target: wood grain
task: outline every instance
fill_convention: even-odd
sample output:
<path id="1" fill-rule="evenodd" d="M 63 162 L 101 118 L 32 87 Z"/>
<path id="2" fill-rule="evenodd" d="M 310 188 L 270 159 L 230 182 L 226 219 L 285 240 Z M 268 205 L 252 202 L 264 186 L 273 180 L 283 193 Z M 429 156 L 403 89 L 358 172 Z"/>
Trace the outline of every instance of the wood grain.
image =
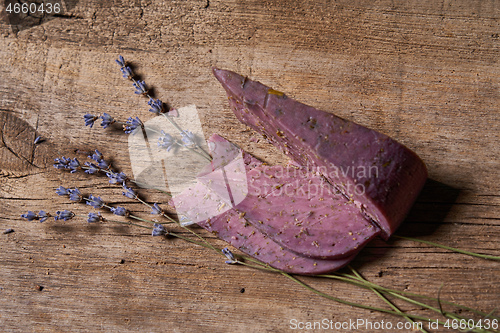
<path id="1" fill-rule="evenodd" d="M 54 190 L 60 186 L 77 186 L 86 194 L 97 194 L 109 202 L 120 204 L 146 218 L 150 211 L 122 196 L 120 190 L 102 177 L 68 173 L 51 167 L 53 158 L 63 155 L 85 159 L 78 151 L 101 150 L 122 172 L 131 173 L 126 136 L 119 130 L 83 127 L 83 115 L 108 113 L 120 119 L 138 116 L 144 121 L 153 118 L 144 100 L 135 95 L 129 82 L 122 78 L 114 59 L 121 53 L 161 99 L 176 107 L 196 104 L 206 137 L 218 132 L 269 163 L 287 163 L 284 156 L 255 134 L 237 121 L 230 110 L 223 90 L 210 72 L 212 66 L 233 70 L 260 81 L 303 102 L 390 135 L 417 152 L 428 165 L 430 180 L 398 234 L 418 237 L 467 250 L 498 255 L 500 199 L 500 125 L 499 6 L 497 1 L 353 1 L 193 1 L 82 1 L 66 3 L 64 13 L 23 28 L 11 27 L 5 14 L 0 24 L 0 198 L 1 202 L 0 229 L 14 228 L 14 233 L 0 235 L 0 325 L 3 331 L 36 332 L 84 331 L 213 332 L 290 332 L 290 320 L 308 321 L 333 320 L 403 321 L 395 317 L 341 305 L 313 294 L 278 275 L 226 264 L 217 254 L 179 240 L 149 237 L 149 231 L 116 224 L 88 225 L 82 216 L 67 222 L 27 222 L 19 217 L 28 210 L 71 210 L 80 215 L 88 214 L 88 206 L 56 196 Z M 372 282 L 435 297 L 442 285 L 441 297 L 487 312 L 499 307 L 499 264 L 396 238 L 386 243 L 377 239 L 361 252 L 352 265 Z M 302 278 L 320 290 L 355 302 L 385 306 L 373 293 L 345 284 L 318 278 Z M 145 199 L 165 205 L 167 197 L 152 190 L 142 190 Z M 423 313 L 416 306 L 400 305 L 409 313 Z M 44 143 L 33 145 L 35 135 L 42 135 Z M 217 245 L 225 244 L 207 235 Z"/>

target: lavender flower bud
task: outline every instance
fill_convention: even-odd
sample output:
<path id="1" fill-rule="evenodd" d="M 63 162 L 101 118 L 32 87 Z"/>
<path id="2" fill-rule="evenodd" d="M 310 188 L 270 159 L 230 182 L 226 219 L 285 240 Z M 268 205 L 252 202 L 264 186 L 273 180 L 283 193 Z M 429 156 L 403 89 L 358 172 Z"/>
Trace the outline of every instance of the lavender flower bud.
<path id="1" fill-rule="evenodd" d="M 130 79 L 134 76 L 132 70 L 129 66 L 124 66 L 120 68 L 120 72 L 121 71 L 124 78 L 126 78 Z"/>
<path id="2" fill-rule="evenodd" d="M 66 158 L 63 156 L 60 158 L 55 158 L 56 165 L 55 163 L 54 166 L 57 169 L 64 169 L 68 168 L 68 165 L 71 160 L 72 159 Z"/>
<path id="3" fill-rule="evenodd" d="M 184 142 L 184 147 L 189 147 L 195 145 L 195 136 L 192 132 L 188 131 L 182 131 L 181 134 L 183 143 Z"/>
<path id="4" fill-rule="evenodd" d="M 100 169 L 97 165 L 94 164 L 89 162 L 85 162 L 85 166 L 89 167 L 87 168 L 89 169 L 85 170 L 85 173 L 89 174 L 93 174 L 97 173 Z"/>
<path id="5" fill-rule="evenodd" d="M 117 60 L 115 60 L 117 64 L 121 67 L 127 66 L 126 65 L 125 61 L 123 57 L 124 56 L 119 55 L 119 56 Z"/>
<path id="6" fill-rule="evenodd" d="M 230 259 L 224 262 L 227 264 L 234 264 L 238 262 L 236 258 L 235 258 L 233 253 L 232 253 L 227 247 L 222 249 L 222 253 L 227 257 L 225 258 Z"/>
<path id="7" fill-rule="evenodd" d="M 81 193 L 78 188 L 74 188 L 76 189 L 68 189 L 67 191 L 69 194 L 69 199 L 73 201 L 80 201 L 82 200 L 82 196 Z"/>
<path id="8" fill-rule="evenodd" d="M 75 158 L 74 159 L 70 160 L 70 161 L 67 168 L 71 170 L 70 173 L 75 173 L 78 169 L 80 166 L 80 165 L 79 161 Z"/>
<path id="9" fill-rule="evenodd" d="M 90 128 L 92 128 L 94 124 L 94 122 L 100 117 L 90 114 L 85 114 L 84 116 L 85 126 L 90 126 Z"/>
<path id="10" fill-rule="evenodd" d="M 37 218 L 39 218 L 37 214 L 32 211 L 28 211 L 28 213 L 20 215 L 22 216 L 20 217 L 27 219 L 28 221 L 37 220 L 39 219 Z"/>
<path id="11" fill-rule="evenodd" d="M 109 167 L 109 163 L 103 159 L 102 159 L 98 161 L 98 167 L 101 169 L 107 169 Z"/>
<path id="12" fill-rule="evenodd" d="M 160 207 L 157 203 L 154 203 L 152 207 L 152 209 L 151 214 L 155 214 L 159 215 L 163 213 L 162 209 Z"/>
<path id="13" fill-rule="evenodd" d="M 107 174 L 106 174 L 109 179 L 109 183 L 114 184 L 119 183 L 123 183 L 127 178 L 125 174 L 126 173 L 121 172 L 119 173 L 107 172 Z"/>
<path id="14" fill-rule="evenodd" d="M 97 209 L 102 208 L 104 204 L 104 203 L 100 197 L 96 197 L 92 195 L 90 195 L 86 203 L 91 206 Z"/>
<path id="15" fill-rule="evenodd" d="M 135 130 L 139 127 L 142 127 L 143 125 L 139 118 L 137 116 L 135 119 L 131 117 L 129 117 L 124 126 L 124 130 L 126 134 L 131 134 L 129 133 L 135 134 Z"/>
<path id="16" fill-rule="evenodd" d="M 88 214 L 88 217 L 87 222 L 90 223 L 94 223 L 98 222 L 102 220 L 102 217 L 100 213 L 92 213 L 92 212 Z"/>
<path id="17" fill-rule="evenodd" d="M 99 162 L 102 158 L 103 160 L 103 156 L 102 153 L 101 153 L 96 149 L 94 154 L 90 155 L 92 156 L 87 156 L 97 162 Z"/>
<path id="18" fill-rule="evenodd" d="M 148 91 L 147 91 L 145 83 L 143 80 L 139 80 L 135 82 L 134 81 L 133 85 L 135 89 L 136 89 L 135 94 L 147 94 Z"/>
<path id="19" fill-rule="evenodd" d="M 69 194 L 69 190 L 68 189 L 63 187 L 64 186 L 60 186 L 57 190 L 56 188 L 56 194 L 58 194 L 60 196 L 64 195 L 68 195 Z"/>
<path id="20" fill-rule="evenodd" d="M 56 221 L 61 219 L 65 221 L 66 221 L 74 217 L 75 215 L 73 212 L 66 210 L 62 211 L 58 211 L 57 210 L 56 215 L 54 218 Z"/>
<path id="21" fill-rule="evenodd" d="M 166 133 L 162 130 L 161 132 L 162 136 L 159 137 L 158 142 L 158 147 L 163 148 L 165 148 L 169 152 L 174 145 L 175 143 L 175 140 L 170 134 Z"/>
<path id="22" fill-rule="evenodd" d="M 137 196 L 133 189 L 129 187 L 127 187 L 125 183 L 123 183 L 123 187 L 125 190 L 125 192 L 122 192 L 123 195 L 131 199 L 136 199 Z"/>
<path id="23" fill-rule="evenodd" d="M 152 232 L 152 236 L 158 236 L 167 235 L 168 233 L 168 232 L 165 227 L 161 224 L 155 223 Z"/>
<path id="24" fill-rule="evenodd" d="M 40 222 L 44 222 L 49 216 L 50 218 L 50 214 L 46 213 L 45 211 L 41 210 L 38 215 L 40 219 Z"/>
<path id="25" fill-rule="evenodd" d="M 128 210 L 123 207 L 114 207 L 110 208 L 110 209 L 113 214 L 120 216 L 128 216 L 129 213 Z"/>
<path id="26" fill-rule="evenodd" d="M 147 104 L 151 106 L 151 109 L 149 109 L 150 112 L 158 114 L 162 113 L 164 108 L 163 107 L 163 102 L 159 99 L 155 100 L 152 98 L 150 98 Z"/>
<path id="27" fill-rule="evenodd" d="M 114 118 L 107 113 L 102 113 L 104 114 L 100 117 L 102 120 L 101 125 L 103 128 L 104 129 L 108 127 L 115 122 Z"/>

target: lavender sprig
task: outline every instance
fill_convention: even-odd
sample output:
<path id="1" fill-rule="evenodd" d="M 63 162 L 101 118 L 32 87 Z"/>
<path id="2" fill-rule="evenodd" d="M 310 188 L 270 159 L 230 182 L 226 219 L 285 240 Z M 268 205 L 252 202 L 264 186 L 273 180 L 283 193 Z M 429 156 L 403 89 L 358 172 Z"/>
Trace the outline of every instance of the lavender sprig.
<path id="1" fill-rule="evenodd" d="M 184 144 L 179 144 L 205 158 L 209 161 L 212 160 L 211 156 L 196 142 L 194 134 L 191 132 L 181 129 L 178 125 L 172 118 L 168 112 L 165 112 L 164 103 L 159 99 L 155 99 L 149 94 L 144 81 L 142 80 L 137 80 L 132 76 L 127 76 L 127 78 L 131 80 L 135 89 L 135 94 L 142 95 L 148 98 L 148 105 L 151 107 L 149 111 L 158 115 L 164 116 L 180 133 Z M 177 141 L 176 140 L 172 141 L 171 136 L 169 137 L 162 131 L 163 138 L 161 136 L 158 142 L 159 147 L 164 147 L 169 151 Z M 121 70 L 126 67 L 126 62 L 121 54 L 115 61 L 119 65 Z"/>

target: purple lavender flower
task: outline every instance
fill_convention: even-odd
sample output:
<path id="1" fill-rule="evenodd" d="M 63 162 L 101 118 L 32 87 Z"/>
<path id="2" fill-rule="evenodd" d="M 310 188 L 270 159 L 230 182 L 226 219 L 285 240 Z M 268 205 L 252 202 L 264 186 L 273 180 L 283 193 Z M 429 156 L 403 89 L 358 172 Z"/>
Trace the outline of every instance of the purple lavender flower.
<path id="1" fill-rule="evenodd" d="M 161 133 L 162 134 L 159 138 L 158 141 L 158 147 L 163 148 L 164 148 L 168 151 L 170 151 L 174 145 L 175 144 L 175 140 L 170 134 L 166 133 L 162 130 Z"/>
<path id="2" fill-rule="evenodd" d="M 132 70 L 129 66 L 123 66 L 125 67 L 121 67 L 120 69 L 124 78 L 126 78 L 130 79 L 134 76 Z"/>
<path id="3" fill-rule="evenodd" d="M 87 168 L 89 169 L 85 170 L 85 173 L 89 174 L 93 174 L 97 173 L 100 169 L 98 166 L 93 163 L 87 162 L 85 162 L 85 166 L 89 167 Z"/>
<path id="4" fill-rule="evenodd" d="M 86 126 L 90 126 L 90 128 L 92 128 L 94 124 L 94 123 L 99 117 L 88 113 L 84 115 L 85 125 Z"/>
<path id="5" fill-rule="evenodd" d="M 120 216 L 128 216 L 129 213 L 128 210 L 123 207 L 114 207 L 110 208 L 110 209 L 113 214 Z"/>
<path id="6" fill-rule="evenodd" d="M 45 211 L 41 210 L 38 215 L 40 219 L 40 222 L 44 222 L 46 219 L 50 217 L 50 214 L 46 213 Z"/>
<path id="7" fill-rule="evenodd" d="M 101 125 L 103 128 L 104 129 L 108 127 L 115 122 L 114 118 L 107 113 L 102 113 L 104 114 L 100 117 L 102 120 Z"/>
<path id="8" fill-rule="evenodd" d="M 147 104 L 151 106 L 151 109 L 148 110 L 151 112 L 158 114 L 162 113 L 164 109 L 163 106 L 163 102 L 159 99 L 154 100 L 153 98 L 150 98 Z"/>
<path id="9" fill-rule="evenodd" d="M 75 158 L 73 159 L 67 158 L 63 157 L 55 159 L 56 164 L 54 164 L 54 167 L 58 169 L 68 169 L 72 170 L 69 172 L 73 173 L 76 172 L 80 165 L 79 161 Z"/>
<path id="10" fill-rule="evenodd" d="M 41 143 L 43 140 L 41 136 L 37 136 L 34 141 L 34 143 L 35 145 Z"/>
<path id="11" fill-rule="evenodd" d="M 135 134 L 135 130 L 139 127 L 142 127 L 143 125 L 139 118 L 137 116 L 135 119 L 131 117 L 129 117 L 124 126 L 124 130 L 126 134 L 130 134 L 131 133 Z"/>
<path id="12" fill-rule="evenodd" d="M 130 79 L 133 77 L 133 73 L 130 67 L 126 65 L 124 58 L 120 54 L 119 59 L 115 60 L 116 62 L 119 66 L 124 78 L 128 78 Z"/>
<path id="13" fill-rule="evenodd" d="M 137 196 L 137 195 L 132 188 L 128 187 L 127 187 L 125 183 L 123 183 L 123 187 L 125 190 L 125 192 L 122 192 L 123 195 L 131 199 L 135 199 Z"/>
<path id="14" fill-rule="evenodd" d="M 102 208 L 104 204 L 104 203 L 100 197 L 95 197 L 97 196 L 90 195 L 87 201 L 86 200 L 87 205 L 89 205 L 97 209 Z"/>
<path id="15" fill-rule="evenodd" d="M 80 201 L 82 200 L 82 196 L 81 193 L 78 188 L 74 188 L 76 189 L 68 189 L 67 191 L 69 195 L 69 199 L 73 201 Z"/>
<path id="16" fill-rule="evenodd" d="M 63 156 L 60 158 L 55 158 L 54 160 L 56 163 L 54 165 L 55 168 L 60 169 L 64 169 L 68 168 L 68 165 L 71 160 L 72 159 L 66 158 Z"/>
<path id="17" fill-rule="evenodd" d="M 28 211 L 26 214 L 22 214 L 21 217 L 27 219 L 28 221 L 37 220 L 39 219 L 38 215 L 32 211 Z"/>
<path id="18" fill-rule="evenodd" d="M 98 161 L 98 167 L 101 169 L 107 169 L 109 167 L 109 163 L 103 159 L 102 159 Z"/>
<path id="19" fill-rule="evenodd" d="M 99 170 L 93 170 L 96 168 L 102 169 L 106 169 L 109 167 L 109 163 L 104 160 L 103 157 L 102 153 L 100 153 L 96 148 L 95 153 L 88 157 L 95 161 L 97 163 L 97 167 L 95 164 L 85 164 L 88 166 L 93 169 L 91 170 L 93 171 L 87 173 L 91 174 L 96 172 Z"/>
<path id="20" fill-rule="evenodd" d="M 87 156 L 90 158 L 97 162 L 98 162 L 103 159 L 103 157 L 102 153 L 101 153 L 96 149 L 95 148 L 95 153 L 90 156 Z"/>
<path id="21" fill-rule="evenodd" d="M 89 223 L 93 223 L 100 222 L 102 219 L 102 217 L 100 213 L 92 213 L 92 212 L 88 214 L 88 217 L 87 222 Z"/>
<path id="22" fill-rule="evenodd" d="M 238 262 L 236 258 L 235 258 L 233 253 L 232 253 L 227 247 L 222 249 L 222 253 L 227 257 L 225 258 L 230 259 L 224 262 L 227 264 L 234 264 Z"/>
<path id="23" fill-rule="evenodd" d="M 183 130 L 181 133 L 183 143 L 184 141 L 184 146 L 188 147 L 191 146 L 195 145 L 195 136 L 192 132 Z"/>
<path id="24" fill-rule="evenodd" d="M 74 217 L 75 215 L 73 212 L 66 210 L 62 211 L 58 211 L 57 210 L 56 215 L 54 218 L 56 221 L 61 219 L 65 221 L 66 221 Z"/>
<path id="25" fill-rule="evenodd" d="M 148 91 L 147 91 L 145 83 L 143 80 L 138 80 L 133 83 L 134 88 L 136 89 L 135 94 L 139 94 L 139 95 L 143 94 L 143 95 L 147 94 Z"/>
<path id="26" fill-rule="evenodd" d="M 125 61 L 123 57 L 124 56 L 119 55 L 118 59 L 116 60 L 115 60 L 117 64 L 121 67 L 125 67 L 126 65 Z"/>
<path id="27" fill-rule="evenodd" d="M 152 209 L 151 214 L 155 214 L 159 215 L 163 213 L 162 209 L 160 207 L 157 203 L 154 203 L 152 207 Z"/>
<path id="28" fill-rule="evenodd" d="M 152 232 L 152 236 L 158 236 L 167 235 L 168 233 L 168 232 L 165 227 L 161 224 L 155 223 Z"/>
<path id="29" fill-rule="evenodd" d="M 75 173 L 78 169 L 80 166 L 80 165 L 79 161 L 75 158 L 71 159 L 73 160 L 70 159 L 70 162 L 68 164 L 68 169 L 72 170 L 69 172 L 71 173 Z"/>
<path id="30" fill-rule="evenodd" d="M 119 183 L 123 183 L 127 178 L 124 172 L 117 173 L 111 172 L 107 172 L 106 174 L 109 179 L 109 183 L 114 184 Z"/>
<path id="31" fill-rule="evenodd" d="M 56 189 L 56 194 L 58 194 L 60 196 L 67 195 L 69 194 L 69 190 L 66 188 L 62 186 L 60 186 L 60 187 Z"/>

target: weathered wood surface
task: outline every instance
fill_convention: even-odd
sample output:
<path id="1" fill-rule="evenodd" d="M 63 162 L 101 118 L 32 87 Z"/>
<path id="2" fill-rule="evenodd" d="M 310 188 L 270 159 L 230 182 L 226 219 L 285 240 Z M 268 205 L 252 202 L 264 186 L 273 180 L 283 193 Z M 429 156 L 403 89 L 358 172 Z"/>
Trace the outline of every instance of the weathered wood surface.
<path id="1" fill-rule="evenodd" d="M 218 132 L 269 163 L 285 163 L 284 157 L 265 141 L 249 141 L 255 134 L 240 124 L 230 110 L 223 90 L 211 74 L 211 65 L 233 70 L 276 88 L 299 100 L 386 133 L 415 150 L 428 165 L 431 180 L 399 233 L 482 253 L 498 254 L 500 199 L 500 134 L 499 2 L 493 1 L 380 1 L 372 3 L 320 0 L 299 2 L 291 1 L 79 1 L 66 5 L 65 13 L 19 29 L 0 23 L 0 171 L 0 229 L 14 228 L 14 233 L 0 235 L 0 326 L 2 331 L 48 331 L 249 332 L 288 332 L 292 318 L 302 322 L 326 319 L 341 322 L 359 319 L 397 323 L 403 319 L 342 305 L 314 295 L 281 276 L 225 264 L 220 256 L 182 241 L 149 237 L 147 231 L 120 225 L 88 225 L 83 217 L 66 222 L 27 222 L 19 216 L 28 210 L 71 210 L 86 215 L 89 207 L 54 195 L 59 185 L 79 187 L 84 193 L 98 194 L 108 201 L 120 203 L 143 217 L 150 214 L 141 206 L 123 197 L 119 188 L 109 185 L 105 178 L 64 172 L 51 167 L 54 156 L 75 156 L 75 149 L 87 151 L 98 147 L 120 169 L 130 174 L 126 136 L 118 130 L 83 127 L 83 114 L 107 112 L 121 119 L 136 115 L 145 120 L 154 117 L 121 74 L 113 60 L 121 53 L 163 100 L 176 107 L 195 104 L 199 110 L 205 136 Z M 500 304 L 499 264 L 403 240 L 376 241 L 363 250 L 352 265 L 371 281 L 390 287 L 436 296 L 441 285 L 441 297 L 489 312 Z M 319 279 L 303 279 L 325 292 L 356 302 L 385 306 L 374 294 L 350 285 Z M 149 201 L 165 204 L 168 198 L 149 189 L 142 192 Z M 35 147 L 31 142 L 39 134 L 46 140 Z M 418 307 L 402 306 L 410 313 L 418 312 Z"/>

